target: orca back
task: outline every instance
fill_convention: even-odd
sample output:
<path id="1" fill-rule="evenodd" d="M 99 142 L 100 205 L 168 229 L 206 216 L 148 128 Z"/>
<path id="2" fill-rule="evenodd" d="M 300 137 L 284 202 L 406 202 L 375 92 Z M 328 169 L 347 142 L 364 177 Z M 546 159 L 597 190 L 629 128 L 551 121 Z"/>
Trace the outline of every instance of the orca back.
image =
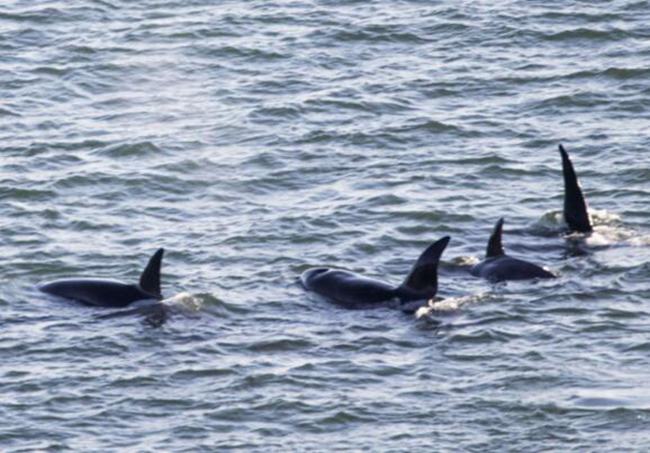
<path id="1" fill-rule="evenodd" d="M 395 288 L 384 282 L 359 275 L 348 271 L 326 268 L 316 268 L 305 271 L 301 277 L 301 282 L 306 289 L 313 291 L 347 308 L 367 308 L 384 304 L 398 297 Z"/>
<path id="2" fill-rule="evenodd" d="M 160 272 L 164 249 L 160 248 L 156 251 L 149 260 L 147 265 L 142 273 L 138 284 L 126 284 L 118 281 L 103 279 L 61 279 L 39 286 L 39 290 L 46 293 L 78 301 L 87 305 L 117 308 L 123 308 L 136 301 L 152 299 L 161 301 L 162 297 L 160 286 Z"/>
<path id="3" fill-rule="evenodd" d="M 490 281 L 496 282 L 510 280 L 521 280 L 537 278 L 553 278 L 556 276 L 543 268 L 533 263 L 512 257 L 506 255 L 502 243 L 502 236 L 503 232 L 504 218 L 500 218 L 495 225 L 488 242 L 485 259 L 471 268 L 470 273 L 475 276 L 484 278 Z"/>
<path id="4" fill-rule="evenodd" d="M 53 295 L 78 301 L 86 305 L 119 308 L 125 307 L 138 300 L 153 299 L 157 298 L 143 291 L 136 285 L 131 285 L 116 281 L 111 280 L 89 279 L 61 279 L 43 285 L 38 288 L 43 292 Z"/>
<path id="5" fill-rule="evenodd" d="M 497 257 L 489 258 L 474 266 L 471 270 L 472 275 L 484 278 L 492 282 L 523 280 L 538 278 L 546 279 L 547 278 L 556 278 L 556 276 L 549 271 L 533 263 L 505 255 Z"/>

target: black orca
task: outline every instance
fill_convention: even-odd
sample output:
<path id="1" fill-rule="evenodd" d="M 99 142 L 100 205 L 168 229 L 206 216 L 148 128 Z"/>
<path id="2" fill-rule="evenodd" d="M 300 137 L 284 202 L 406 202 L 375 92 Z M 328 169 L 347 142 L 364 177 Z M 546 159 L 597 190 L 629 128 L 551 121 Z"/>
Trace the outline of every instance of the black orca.
<path id="1" fill-rule="evenodd" d="M 86 305 L 116 308 L 123 308 L 136 301 L 143 300 L 162 300 L 160 285 L 160 271 L 164 250 L 161 248 L 154 253 L 141 275 L 138 284 L 128 284 L 117 281 L 100 279 L 66 279 L 56 280 L 39 286 L 39 290 L 45 293 L 78 301 Z"/>
<path id="2" fill-rule="evenodd" d="M 408 302 L 421 301 L 425 303 L 436 295 L 438 286 L 437 271 L 440 258 L 451 237 L 446 236 L 431 245 L 422 253 L 401 285 L 396 287 L 388 283 L 366 277 L 347 271 L 328 268 L 315 268 L 305 271 L 301 276 L 301 281 L 304 287 L 321 295 L 347 308 L 371 308 L 385 306 L 387 302 L 398 301 L 403 311 L 412 311 L 408 306 Z"/>
<path id="3" fill-rule="evenodd" d="M 564 217 L 570 232 L 589 233 L 593 231 L 588 212 L 587 205 L 582 192 L 579 182 L 568 154 L 560 143 L 559 149 L 562 159 L 563 174 L 565 190 L 564 201 Z"/>
<path id="4" fill-rule="evenodd" d="M 547 270 L 539 266 L 532 263 L 511 257 L 505 254 L 502 244 L 502 234 L 504 219 L 500 218 L 497 222 L 489 239 L 485 259 L 472 267 L 470 271 L 472 275 L 485 278 L 491 281 L 496 282 L 510 280 L 522 280 L 536 278 L 555 278 L 556 276 Z"/>

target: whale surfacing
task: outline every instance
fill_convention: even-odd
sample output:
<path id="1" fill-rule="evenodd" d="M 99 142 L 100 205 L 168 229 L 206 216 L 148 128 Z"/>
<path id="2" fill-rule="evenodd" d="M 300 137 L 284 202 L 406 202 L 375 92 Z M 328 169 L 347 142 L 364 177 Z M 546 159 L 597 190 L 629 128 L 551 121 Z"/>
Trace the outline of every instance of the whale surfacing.
<path id="1" fill-rule="evenodd" d="M 506 255 L 502 245 L 502 235 L 504 219 L 500 218 L 497 222 L 491 235 L 488 242 L 485 259 L 471 268 L 470 273 L 475 276 L 484 278 L 490 281 L 497 282 L 511 280 L 521 280 L 537 278 L 556 278 L 554 274 L 544 268 L 532 263 Z"/>
<path id="2" fill-rule="evenodd" d="M 441 255 L 449 242 L 450 237 L 446 236 L 429 246 L 420 256 L 413 266 L 403 283 L 397 286 L 378 280 L 362 276 L 348 271 L 328 268 L 315 268 L 305 271 L 301 276 L 301 282 L 306 289 L 313 291 L 340 305 L 350 309 L 380 307 L 391 301 L 397 300 L 401 308 L 406 309 L 408 302 L 421 301 L 425 302 L 436 295 L 438 287 L 437 271 Z"/>
<path id="3" fill-rule="evenodd" d="M 149 299 L 162 300 L 160 284 L 160 272 L 164 249 L 161 248 L 154 253 L 141 275 L 138 284 L 128 284 L 113 280 L 76 278 L 56 280 L 39 286 L 39 290 L 48 294 L 78 301 L 86 305 L 116 308 L 123 308 L 136 301 Z"/>

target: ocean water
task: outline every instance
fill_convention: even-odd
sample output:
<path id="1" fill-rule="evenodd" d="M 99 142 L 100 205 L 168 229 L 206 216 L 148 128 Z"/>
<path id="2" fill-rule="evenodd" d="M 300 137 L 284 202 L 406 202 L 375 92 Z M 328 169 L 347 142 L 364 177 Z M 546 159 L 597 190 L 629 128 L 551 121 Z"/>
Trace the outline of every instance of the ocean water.
<path id="1" fill-rule="evenodd" d="M 411 0 L 232 1 L 10 0 L 0 4 L 0 292 L 0 450 L 7 452 L 50 451 L 646 451 L 650 443 L 650 150 L 650 4 L 646 1 L 550 1 L 454 2 Z M 444 234 L 452 237 L 440 268 L 439 286 L 444 302 L 415 316 L 389 309 L 347 311 L 303 290 L 297 278 L 308 267 L 328 264 L 399 284 L 422 249 Z M 135 282 L 150 255 L 160 246 L 166 249 L 162 281 L 170 318 L 163 324 L 146 315 L 110 316 L 112 312 L 54 299 L 36 291 L 37 283 L 65 276 L 95 276 Z M 492 226 L 499 217 L 506 218 L 504 244 L 509 253 L 547 266 L 560 276 L 557 280 L 494 285 L 466 274 L 459 265 L 481 259 Z M 562 235 L 562 188 L 559 142 L 572 154 L 597 230 L 579 247 Z"/>

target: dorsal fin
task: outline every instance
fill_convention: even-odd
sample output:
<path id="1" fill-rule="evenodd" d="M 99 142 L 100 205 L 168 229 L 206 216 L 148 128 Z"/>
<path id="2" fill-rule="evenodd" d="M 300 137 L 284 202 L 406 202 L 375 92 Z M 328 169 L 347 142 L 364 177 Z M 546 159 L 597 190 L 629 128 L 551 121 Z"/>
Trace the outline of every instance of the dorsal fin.
<path id="1" fill-rule="evenodd" d="M 586 203 L 571 161 L 564 147 L 560 143 L 559 150 L 562 157 L 562 163 L 565 189 L 564 204 L 564 218 L 571 231 L 582 232 L 591 232 L 593 229 L 589 217 Z"/>
<path id="2" fill-rule="evenodd" d="M 495 225 L 492 233 L 489 239 L 486 252 L 486 258 L 501 256 L 505 254 L 502 244 L 502 231 L 504 222 L 504 218 L 500 218 Z"/>
<path id="3" fill-rule="evenodd" d="M 141 275 L 139 283 L 139 286 L 141 290 L 149 294 L 158 298 L 162 298 L 160 283 L 160 274 L 161 264 L 164 252 L 164 248 L 159 248 L 149 260 L 147 265 Z"/>
<path id="4" fill-rule="evenodd" d="M 437 272 L 440 258 L 450 239 L 450 236 L 445 236 L 428 247 L 419 257 L 401 286 L 404 289 L 421 294 L 428 298 L 435 296 L 437 289 Z"/>

